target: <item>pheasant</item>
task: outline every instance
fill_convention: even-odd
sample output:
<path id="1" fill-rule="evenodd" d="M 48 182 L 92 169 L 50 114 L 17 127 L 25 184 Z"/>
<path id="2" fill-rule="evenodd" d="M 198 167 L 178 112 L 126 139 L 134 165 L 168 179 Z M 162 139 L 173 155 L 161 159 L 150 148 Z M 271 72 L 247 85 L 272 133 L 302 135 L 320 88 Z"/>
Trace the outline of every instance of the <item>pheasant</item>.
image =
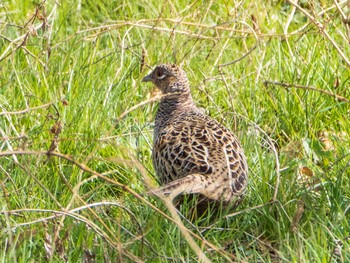
<path id="1" fill-rule="evenodd" d="M 156 114 L 152 154 L 153 165 L 162 186 L 154 191 L 168 196 L 173 200 L 180 195 L 198 195 L 202 197 L 208 202 L 227 204 L 237 203 L 242 198 L 248 183 L 248 167 L 245 155 L 241 146 L 235 135 L 231 131 L 215 120 L 205 114 L 202 109 L 197 108 L 191 95 L 189 82 L 185 72 L 175 64 L 160 64 L 151 73 L 143 78 L 142 82 L 152 82 L 163 94 Z"/>

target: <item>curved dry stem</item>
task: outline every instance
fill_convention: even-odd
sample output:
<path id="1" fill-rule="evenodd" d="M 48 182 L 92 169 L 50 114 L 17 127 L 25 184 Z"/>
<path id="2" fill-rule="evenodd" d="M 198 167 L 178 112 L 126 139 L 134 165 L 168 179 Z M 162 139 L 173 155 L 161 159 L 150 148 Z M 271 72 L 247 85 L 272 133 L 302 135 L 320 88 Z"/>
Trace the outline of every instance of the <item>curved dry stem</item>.
<path id="1" fill-rule="evenodd" d="M 334 40 L 328 33 L 325 28 L 325 26 L 308 12 L 303 8 L 297 4 L 298 3 L 291 0 L 288 0 L 288 2 L 294 6 L 299 10 L 308 18 L 312 21 L 312 22 L 319 30 L 329 41 L 332 44 L 339 54 L 344 60 L 349 68 L 350 68 L 350 61 L 349 59 L 344 53 L 338 45 Z"/>
<path id="2" fill-rule="evenodd" d="M 280 165 L 278 152 L 272 140 L 264 130 L 257 124 L 251 120 L 247 118 L 247 117 L 240 114 L 235 114 L 246 120 L 253 125 L 255 129 L 256 129 L 263 134 L 266 138 L 271 150 L 273 151 L 275 159 L 276 167 L 276 179 L 274 193 L 272 199 L 273 202 L 277 201 L 277 197 L 280 183 Z"/>
<path id="3" fill-rule="evenodd" d="M 288 88 L 296 88 L 305 90 L 309 90 L 316 91 L 320 93 L 325 94 L 329 96 L 333 97 L 338 100 L 343 102 L 350 103 L 350 99 L 348 99 L 344 97 L 337 94 L 333 93 L 311 86 L 307 86 L 303 85 L 286 83 L 274 81 L 265 80 L 263 84 L 267 86 L 269 84 L 277 86 L 280 86 Z"/>
<path id="4" fill-rule="evenodd" d="M 93 170 L 84 164 L 77 161 L 72 157 L 68 155 L 62 154 L 58 152 L 50 152 L 50 155 L 65 159 L 75 165 L 83 171 L 84 171 L 89 173 L 93 175 L 78 184 L 74 187 L 72 200 L 78 196 L 78 192 L 81 185 L 87 182 L 97 178 L 101 179 L 112 184 L 120 187 L 147 205 L 152 209 L 161 215 L 165 218 L 176 224 L 179 228 L 181 232 L 187 236 L 189 235 L 200 241 L 204 245 L 216 251 L 225 257 L 229 258 L 228 253 L 217 247 L 213 244 L 202 238 L 185 227 L 181 221 L 181 218 L 178 222 L 178 215 L 174 217 L 172 213 L 175 211 L 169 206 L 168 208 L 172 215 L 171 217 L 164 213 L 143 197 L 137 193 L 128 186 L 105 176 Z M 25 155 L 47 155 L 47 151 L 3 151 L 5 152 L 0 152 L 0 156 Z M 202 258 L 201 252 L 197 251 L 198 247 L 193 247 L 189 244 L 193 248 L 194 248 L 196 253 Z M 101 219 L 100 223 L 107 229 L 109 228 Z M 68 216 L 63 210 L 62 217 Z M 93 210 L 88 210 L 93 213 L 96 215 Z M 184 227 L 186 228 L 184 231 Z"/>
<path id="5" fill-rule="evenodd" d="M 28 108 L 23 110 L 13 111 L 9 111 L 11 112 L 6 111 L 0 112 L 0 116 L 3 115 L 17 115 L 26 113 L 37 109 L 46 108 L 54 104 L 53 102 L 50 102 L 39 106 Z"/>
<path id="6" fill-rule="evenodd" d="M 104 232 L 97 224 L 85 217 L 78 213 L 79 212 L 85 209 L 105 205 L 111 205 L 121 207 L 120 205 L 112 202 L 101 202 L 97 203 L 90 204 L 75 208 L 69 211 L 56 210 L 48 209 L 20 209 L 4 211 L 0 211 L 0 214 L 8 215 L 15 214 L 19 214 L 27 212 L 40 213 L 51 213 L 54 215 L 50 216 L 44 217 L 28 222 L 17 224 L 8 230 L 12 231 L 18 228 L 35 224 L 47 222 L 48 220 L 52 220 L 63 216 L 67 216 L 84 223 L 92 229 L 99 235 L 105 239 L 112 246 L 116 249 L 122 248 L 122 253 L 129 258 L 138 262 L 143 262 L 139 258 L 129 252 L 124 248 L 126 245 L 115 241 L 115 239 L 112 239 L 110 235 Z"/>

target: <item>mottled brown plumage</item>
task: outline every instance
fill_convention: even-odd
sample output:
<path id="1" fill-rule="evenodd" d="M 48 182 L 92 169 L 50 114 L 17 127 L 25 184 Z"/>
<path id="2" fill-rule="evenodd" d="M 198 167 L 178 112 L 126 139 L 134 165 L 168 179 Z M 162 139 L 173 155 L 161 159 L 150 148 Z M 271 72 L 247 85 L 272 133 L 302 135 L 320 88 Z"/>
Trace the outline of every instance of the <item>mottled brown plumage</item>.
<path id="1" fill-rule="evenodd" d="M 248 182 L 247 178 L 248 168 L 245 155 L 235 135 L 228 129 L 215 120 L 206 115 L 196 107 L 191 95 L 188 80 L 184 71 L 179 67 L 173 64 L 163 64 L 156 67 L 143 81 L 152 81 L 166 96 L 162 98 L 156 116 L 152 157 L 155 170 L 160 179 L 162 186 L 156 192 L 168 195 L 173 199 L 177 196 L 183 194 L 198 194 L 205 197 L 209 201 L 213 201 L 227 204 L 232 203 L 243 195 Z"/>

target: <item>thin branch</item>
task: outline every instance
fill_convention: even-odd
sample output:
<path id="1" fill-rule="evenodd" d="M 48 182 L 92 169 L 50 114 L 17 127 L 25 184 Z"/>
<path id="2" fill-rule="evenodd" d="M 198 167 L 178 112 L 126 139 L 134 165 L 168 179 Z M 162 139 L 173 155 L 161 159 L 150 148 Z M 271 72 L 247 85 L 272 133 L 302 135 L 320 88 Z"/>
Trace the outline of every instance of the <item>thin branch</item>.
<path id="1" fill-rule="evenodd" d="M 10 42 L 10 43 L 5 50 L 0 56 L 0 62 L 2 61 L 21 48 L 23 49 L 36 59 L 43 67 L 45 67 L 45 63 L 43 62 L 28 50 L 25 46 L 27 40 L 30 34 L 30 32 L 29 31 L 24 34 L 20 36 L 13 40 L 11 40 L 8 38 L 1 35 L 0 36 Z M 45 4 L 46 0 L 44 0 L 37 6 L 35 14 L 30 18 L 22 28 L 28 27 L 28 23 L 29 24 L 33 25 L 34 23 L 40 8 Z M 48 20 L 53 15 L 56 10 L 56 6 L 60 4 L 56 1 L 54 7 L 52 11 L 47 18 Z M 30 30 L 35 31 L 36 31 L 43 27 L 43 23 L 38 24 L 40 25 L 34 27 Z M 20 43 L 16 43 L 21 40 L 23 39 Z M 12 46 L 16 46 L 15 47 L 11 50 Z"/>
<path id="2" fill-rule="evenodd" d="M 170 19 L 164 18 L 162 19 L 142 19 L 134 22 L 130 21 L 126 21 L 122 20 L 116 21 L 112 24 L 104 25 L 92 28 L 89 28 L 78 31 L 77 34 L 96 31 L 101 31 L 100 33 L 107 32 L 114 29 L 126 26 L 133 26 L 137 27 L 146 28 L 178 34 L 182 34 L 198 38 L 198 33 L 193 33 L 190 31 L 176 30 L 175 31 L 173 27 L 169 28 L 161 27 L 156 27 L 153 25 L 146 25 L 146 23 L 163 22 L 170 22 L 178 25 L 180 20 L 176 19 Z M 230 27 L 226 27 L 221 24 L 216 25 L 212 25 L 182 21 L 181 20 L 181 25 L 192 26 L 198 28 L 204 28 L 211 29 L 220 30 L 228 32 L 233 32 L 240 33 L 246 35 L 255 35 L 256 33 L 249 30 L 234 29 Z M 266 38 L 275 37 L 284 37 L 286 34 L 274 33 L 269 33 L 267 34 L 259 34 L 259 37 L 268 37 Z M 299 35 L 304 34 L 303 32 L 293 32 L 288 35 Z M 228 21 L 223 24 L 228 24 L 237 22 L 237 20 L 232 21 Z M 215 37 L 209 37 L 203 36 L 203 38 L 210 39 L 218 39 Z"/>
<path id="3" fill-rule="evenodd" d="M 295 2 L 291 0 L 289 0 L 287 1 L 298 9 L 308 18 L 312 21 L 323 35 L 327 38 L 337 51 L 342 58 L 343 58 L 349 68 L 350 68 L 350 61 L 337 44 L 328 33 L 325 28 L 325 27 L 321 22 L 317 21 L 315 17 L 314 17 L 301 7 Z"/>
<path id="4" fill-rule="evenodd" d="M 53 105 L 53 102 L 49 102 L 51 103 L 48 103 L 38 106 L 30 108 L 28 108 L 23 110 L 8 112 L 6 111 L 0 112 L 0 116 L 3 115 L 14 115 L 23 114 L 29 112 L 33 110 L 49 107 L 49 106 Z"/>
<path id="5" fill-rule="evenodd" d="M 90 176 L 89 181 L 90 181 L 95 178 L 100 178 L 108 182 L 118 186 L 135 196 L 135 197 L 139 199 L 144 200 L 145 199 L 126 185 L 105 176 L 93 170 L 84 164 L 77 161 L 72 157 L 55 151 L 51 152 L 50 151 L 50 155 L 65 159 L 78 167 L 82 170 L 89 173 L 93 174 L 94 176 L 92 179 Z M 13 150 L 15 151 L 6 151 L 0 152 L 0 157 L 2 156 L 17 155 L 47 155 L 48 151 L 35 151 L 27 150 L 19 151 Z M 147 204 L 147 200 L 145 200 L 146 202 Z M 149 203 L 149 205 L 153 205 L 151 204 Z"/>
<path id="6" fill-rule="evenodd" d="M 338 2 L 336 1 L 338 0 L 333 0 L 334 3 L 342 17 L 342 18 L 344 22 L 347 18 L 347 17 L 343 11 L 342 10 Z"/>
<path id="7" fill-rule="evenodd" d="M 176 219 L 174 219 L 163 212 L 153 205 L 153 204 L 137 193 L 128 186 L 112 179 L 101 174 L 93 170 L 84 164 L 77 161 L 72 157 L 58 152 L 50 152 L 50 155 L 65 159 L 75 165 L 82 170 L 93 175 L 82 181 L 75 186 L 73 190 L 74 194 L 79 189 L 81 185 L 94 179 L 99 178 L 105 181 L 118 186 L 125 190 L 157 212 L 165 218 L 176 224 L 180 228 Z M 33 151 L 27 150 L 29 151 L 6 151 L 0 152 L 0 157 L 4 156 L 19 155 L 47 155 L 47 151 Z M 205 245 L 223 254 L 225 252 L 206 240 L 202 238 L 189 229 L 185 231 Z"/>
<path id="8" fill-rule="evenodd" d="M 8 53 L 7 53 L 11 46 L 10 44 L 1 56 L 0 59 L 0 62 L 7 58 L 8 57 L 12 54 L 14 53 L 20 48 L 24 46 L 26 42 L 29 35 L 29 33 L 27 33 L 23 35 L 23 41 L 19 44 L 12 50 Z M 16 41 L 12 41 L 11 44 L 14 44 L 15 42 Z M 39 26 L 38 28 L 40 28 Z M 19 39 L 21 39 L 20 37 Z"/>
<path id="9" fill-rule="evenodd" d="M 303 25 L 303 26 L 296 30 L 290 33 L 289 35 L 293 35 L 304 34 L 303 32 L 311 23 L 312 22 L 308 22 Z M 333 5 L 329 7 L 325 9 L 324 9 L 318 13 L 317 14 L 318 17 L 320 17 L 327 12 L 335 8 L 336 6 L 337 5 Z M 348 0 L 344 0 L 338 3 L 340 5 L 345 5 L 349 3 L 350 1 Z"/>
<path id="10" fill-rule="evenodd" d="M 121 121 L 126 115 L 140 107 L 141 107 L 147 104 L 152 103 L 161 99 L 165 97 L 170 96 L 177 94 L 178 93 L 174 93 L 172 94 L 164 94 L 158 95 L 145 101 L 140 102 L 140 103 L 133 106 L 121 114 L 116 120 L 117 123 Z"/>
<path id="11" fill-rule="evenodd" d="M 334 93 L 332 93 L 328 91 L 322 90 L 318 88 L 312 86 L 308 86 L 295 84 L 286 83 L 274 81 L 265 80 L 264 83 L 265 86 L 270 85 L 268 84 L 280 86 L 288 88 L 296 88 L 306 90 L 310 90 L 319 92 L 326 95 L 331 96 L 340 101 L 350 103 L 350 100 L 344 97 Z"/>
<path id="12" fill-rule="evenodd" d="M 347 37 L 346 37 L 341 34 L 345 40 L 349 43 L 350 33 L 349 18 L 350 16 L 347 16 L 343 11 L 341 8 L 341 7 L 337 1 L 338 0 L 333 0 L 338 10 L 342 17 L 342 21 L 346 29 Z"/>
<path id="13" fill-rule="evenodd" d="M 257 44 L 252 48 L 245 54 L 241 57 L 231 62 L 226 63 L 218 65 L 219 68 L 225 67 L 236 63 L 245 58 L 246 57 L 256 49 L 258 45 Z"/>
<path id="14" fill-rule="evenodd" d="M 200 39 L 205 39 L 209 40 L 220 39 L 220 37 L 212 37 L 200 35 L 197 34 L 199 33 L 194 33 L 182 30 L 174 30 L 173 28 L 157 27 L 150 25 L 141 24 L 130 22 L 125 22 L 125 23 L 114 25 L 112 25 L 102 26 L 97 29 L 105 29 L 105 31 L 98 32 L 97 35 L 107 32 L 114 28 L 118 28 L 122 26 L 130 26 L 134 27 L 147 28 L 156 31 L 180 34 Z M 78 33 L 83 33 L 81 32 L 92 31 L 96 29 L 87 29 L 77 32 Z"/>
<path id="15" fill-rule="evenodd" d="M 75 219 L 75 220 L 83 222 L 96 232 L 99 235 L 107 240 L 113 247 L 117 248 L 122 247 L 123 254 L 124 254 L 128 257 L 133 260 L 138 260 L 135 262 L 143 262 L 134 255 L 132 254 L 125 249 L 125 245 L 118 243 L 111 239 L 111 237 L 104 232 L 101 227 L 91 220 L 76 212 L 78 212 L 82 210 L 105 205 L 115 206 L 122 207 L 121 205 L 116 203 L 110 202 L 99 202 L 85 205 L 77 208 L 72 209 L 68 211 L 61 210 L 41 209 L 20 209 L 16 210 L 0 211 L 0 214 L 9 215 L 13 214 L 17 214 L 27 212 L 50 213 L 54 214 L 47 217 L 40 218 L 33 221 L 17 224 L 13 227 L 11 227 L 12 231 L 20 227 L 26 226 L 54 219 L 60 217 L 64 216 L 68 216 Z"/>

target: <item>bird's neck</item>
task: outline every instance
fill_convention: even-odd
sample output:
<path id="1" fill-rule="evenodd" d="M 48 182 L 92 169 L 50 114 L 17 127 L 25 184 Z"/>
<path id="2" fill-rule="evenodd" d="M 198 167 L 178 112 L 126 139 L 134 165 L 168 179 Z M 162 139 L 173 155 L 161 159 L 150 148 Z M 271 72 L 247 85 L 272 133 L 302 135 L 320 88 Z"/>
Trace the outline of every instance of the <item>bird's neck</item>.
<path id="1" fill-rule="evenodd" d="M 163 128 L 173 121 L 174 117 L 175 117 L 183 113 L 190 112 L 196 109 L 196 107 L 191 95 L 190 92 L 187 92 L 179 94 L 166 96 L 161 99 L 155 120 L 155 126 L 156 128 L 155 133 L 158 133 Z"/>
<path id="2" fill-rule="evenodd" d="M 175 94 L 164 95 L 160 102 L 159 108 L 158 112 L 160 110 L 170 111 L 169 108 L 173 111 L 182 111 L 185 109 L 191 108 L 195 107 L 195 105 L 192 97 L 190 93 L 191 92 L 181 92 L 180 94 L 174 93 Z"/>

